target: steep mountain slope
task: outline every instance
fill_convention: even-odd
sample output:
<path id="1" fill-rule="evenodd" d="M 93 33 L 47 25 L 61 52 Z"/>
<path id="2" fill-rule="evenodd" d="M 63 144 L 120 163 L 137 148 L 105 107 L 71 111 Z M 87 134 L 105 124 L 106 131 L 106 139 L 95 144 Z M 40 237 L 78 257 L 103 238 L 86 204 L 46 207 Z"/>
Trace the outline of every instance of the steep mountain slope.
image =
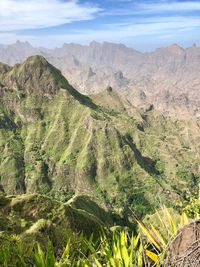
<path id="1" fill-rule="evenodd" d="M 199 125 L 190 120 L 180 121 L 166 118 L 151 108 L 142 113 L 129 102 L 119 95 L 109 87 L 101 93 L 90 98 L 79 93 L 72 87 L 56 68 L 51 65 L 42 56 L 35 56 L 27 59 L 22 65 L 16 65 L 12 68 L 1 64 L 0 82 L 1 86 L 0 117 L 0 189 L 8 194 L 32 193 L 37 192 L 66 200 L 75 193 L 85 193 L 94 197 L 96 201 L 108 209 L 113 209 L 118 212 L 127 213 L 127 207 L 133 206 L 141 215 L 159 205 L 159 201 L 173 205 L 177 204 L 178 200 L 186 198 L 188 194 L 198 192 L 199 172 L 199 157 L 200 153 L 199 138 Z"/>

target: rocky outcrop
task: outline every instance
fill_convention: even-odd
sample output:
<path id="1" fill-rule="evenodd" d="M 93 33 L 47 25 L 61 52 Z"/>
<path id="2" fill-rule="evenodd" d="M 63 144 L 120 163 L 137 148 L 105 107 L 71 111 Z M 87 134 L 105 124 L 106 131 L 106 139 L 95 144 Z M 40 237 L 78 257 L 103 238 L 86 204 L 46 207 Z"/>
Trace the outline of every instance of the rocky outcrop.
<path id="1" fill-rule="evenodd" d="M 169 266 L 175 267 L 184 266 L 200 266 L 200 221 L 195 221 L 183 227 L 179 232 L 174 240 L 170 246 L 170 255 L 166 262 L 164 266 L 168 267 Z"/>

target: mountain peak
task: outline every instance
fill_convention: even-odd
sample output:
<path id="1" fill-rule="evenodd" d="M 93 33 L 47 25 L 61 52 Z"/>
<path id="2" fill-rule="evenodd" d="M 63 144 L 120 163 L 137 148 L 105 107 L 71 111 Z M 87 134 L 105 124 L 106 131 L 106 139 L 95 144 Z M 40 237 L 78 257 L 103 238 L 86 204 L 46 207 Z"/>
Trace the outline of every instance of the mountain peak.
<path id="1" fill-rule="evenodd" d="M 25 47 L 29 48 L 33 48 L 31 44 L 30 43 L 26 41 L 27 42 L 23 42 L 19 40 L 17 40 L 16 43 L 10 45 L 12 48 L 12 46 L 17 47 L 23 47 L 21 48 Z"/>
<path id="2" fill-rule="evenodd" d="M 60 71 L 54 67 L 42 56 L 36 55 L 37 56 L 32 56 L 27 59 L 23 64 L 18 64 L 13 67 L 8 73 L 6 79 L 7 84 L 13 85 L 14 83 L 18 90 L 24 90 L 28 93 L 34 93 L 39 95 L 50 94 L 54 94 L 61 88 L 67 88 L 69 85 L 66 79 L 62 75 Z"/>
<path id="3" fill-rule="evenodd" d="M 184 51 L 184 48 L 175 43 L 176 44 L 173 44 L 170 46 L 169 47 L 170 50 L 177 51 Z"/>
<path id="4" fill-rule="evenodd" d="M 91 107 L 89 108 L 97 109 L 96 105 L 87 97 L 81 94 L 70 85 L 66 79 L 62 74 L 60 70 L 51 65 L 43 56 L 35 55 L 37 56 L 32 56 L 27 59 L 23 64 L 17 64 L 7 72 L 3 81 L 7 85 L 12 88 L 19 91 L 22 90 L 28 94 L 33 94 L 39 96 L 49 96 L 56 95 L 60 89 L 65 89 L 69 96 L 73 97 L 79 102 L 84 105 Z"/>
<path id="5" fill-rule="evenodd" d="M 39 64 L 42 68 L 42 66 L 45 67 L 52 67 L 54 68 L 43 56 L 39 55 L 36 55 L 28 57 L 24 63 L 24 64 L 35 65 L 39 66 Z"/>
<path id="6" fill-rule="evenodd" d="M 25 44 L 29 45 L 31 44 L 27 41 L 23 42 L 19 40 L 18 41 L 17 39 L 16 44 Z"/>
<path id="7" fill-rule="evenodd" d="M 92 47 L 99 46 L 101 45 L 99 42 L 93 41 L 88 45 Z"/>

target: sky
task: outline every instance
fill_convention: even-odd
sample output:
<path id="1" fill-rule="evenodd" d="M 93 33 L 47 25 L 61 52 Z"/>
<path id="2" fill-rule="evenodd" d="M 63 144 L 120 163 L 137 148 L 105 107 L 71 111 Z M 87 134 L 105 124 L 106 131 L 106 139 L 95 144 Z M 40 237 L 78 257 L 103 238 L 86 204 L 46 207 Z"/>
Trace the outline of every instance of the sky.
<path id="1" fill-rule="evenodd" d="M 61 46 L 65 43 L 73 43 L 88 44 L 93 41 L 121 43 L 141 51 L 150 51 L 156 48 L 170 45 L 176 43 L 184 47 L 191 46 L 193 43 L 200 44 L 200 1 L 194 0 L 191 1 L 185 0 L 85 0 L 0 0 L 0 44 L 10 44 L 18 41 L 27 41 L 36 46 L 52 47 Z"/>

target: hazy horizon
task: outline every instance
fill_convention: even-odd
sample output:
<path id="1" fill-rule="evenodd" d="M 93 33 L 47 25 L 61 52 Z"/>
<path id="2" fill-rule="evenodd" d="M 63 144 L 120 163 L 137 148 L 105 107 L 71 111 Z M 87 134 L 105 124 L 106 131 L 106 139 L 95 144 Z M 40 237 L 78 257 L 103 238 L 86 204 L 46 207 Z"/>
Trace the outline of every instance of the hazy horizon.
<path id="1" fill-rule="evenodd" d="M 3 43 L 0 42 L 0 46 L 5 46 L 5 47 L 14 45 L 19 44 L 25 44 L 30 45 L 34 48 L 38 48 L 45 49 L 53 50 L 57 48 L 61 48 L 65 45 L 73 45 L 88 46 L 88 47 L 92 45 L 94 43 L 101 45 L 106 44 L 121 45 L 132 49 L 137 51 L 138 52 L 144 53 L 153 52 L 157 50 L 157 49 L 170 47 L 173 46 L 178 46 L 183 49 L 186 49 L 194 46 L 199 47 L 200 47 L 200 45 L 197 43 L 191 43 L 191 45 L 185 46 L 180 45 L 182 44 L 176 43 L 172 43 L 168 45 L 156 47 L 148 50 L 148 48 L 146 51 L 141 49 L 141 50 L 131 46 L 127 45 L 123 43 L 111 42 L 104 41 L 100 42 L 94 40 L 85 44 L 77 43 L 73 42 L 63 43 L 58 46 L 50 47 L 44 45 L 40 46 L 34 45 L 30 42 L 28 41 L 24 41 L 16 40 L 15 42 L 7 44 Z"/>

